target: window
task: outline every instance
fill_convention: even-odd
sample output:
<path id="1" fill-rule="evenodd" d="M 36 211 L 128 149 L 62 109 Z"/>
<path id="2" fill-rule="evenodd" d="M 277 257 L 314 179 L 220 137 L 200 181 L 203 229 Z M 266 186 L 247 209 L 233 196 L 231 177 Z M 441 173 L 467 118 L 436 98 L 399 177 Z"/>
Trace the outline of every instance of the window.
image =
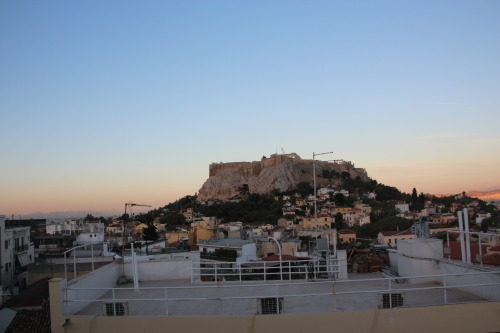
<path id="1" fill-rule="evenodd" d="M 383 309 L 387 308 L 402 307 L 404 304 L 404 293 L 384 293 L 380 295 L 380 301 L 379 308 L 383 308 Z"/>
<path id="2" fill-rule="evenodd" d="M 123 302 L 115 302 L 113 303 L 104 303 L 104 311 L 106 316 L 126 316 L 127 304 Z"/>
<path id="3" fill-rule="evenodd" d="M 279 314 L 283 312 L 283 298 L 263 298 L 258 300 L 260 304 L 259 309 L 259 313 L 262 314 Z"/>

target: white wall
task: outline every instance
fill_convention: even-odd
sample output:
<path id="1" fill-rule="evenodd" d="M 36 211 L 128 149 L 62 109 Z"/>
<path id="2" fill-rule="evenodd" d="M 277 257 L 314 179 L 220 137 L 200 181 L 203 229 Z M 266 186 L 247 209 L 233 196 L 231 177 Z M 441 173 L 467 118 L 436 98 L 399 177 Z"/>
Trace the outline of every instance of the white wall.
<path id="1" fill-rule="evenodd" d="M 341 280 L 346 280 L 348 279 L 347 262 L 347 254 L 345 250 L 338 250 L 337 253 L 338 264 L 340 265 L 340 270 L 338 279 Z"/>
<path id="2" fill-rule="evenodd" d="M 435 277 L 413 279 L 409 281 L 418 283 L 427 282 L 436 282 L 442 284 L 446 283 L 446 286 L 475 284 L 480 285 L 500 283 L 500 272 L 496 271 L 496 274 L 477 274 L 469 275 L 466 273 L 479 273 L 491 271 L 491 270 L 475 265 L 464 264 L 460 261 L 450 260 L 443 258 L 443 248 L 442 241 L 438 239 L 427 239 L 417 238 L 398 242 L 398 248 L 397 255 L 393 250 L 389 253 L 391 262 L 391 266 L 398 268 L 400 277 L 409 276 L 457 274 L 457 276 Z M 500 296 L 500 288 L 493 288 L 490 286 L 479 286 L 477 287 L 460 287 L 460 289 L 487 299 L 499 300 Z"/>
<path id="3" fill-rule="evenodd" d="M 160 280 L 183 279 L 191 279 L 192 260 L 181 258 L 167 261 L 154 260 L 146 261 L 137 261 L 138 269 L 138 279 L 141 281 Z M 132 263 L 125 263 L 125 275 L 132 279 L 133 276 Z"/>
<path id="4" fill-rule="evenodd" d="M 446 260 L 439 264 L 439 274 L 461 274 L 462 275 L 451 277 L 446 277 L 446 283 L 447 285 L 484 284 L 500 283 L 500 273 L 497 269 L 497 274 L 463 275 L 465 273 L 480 273 L 489 270 L 484 270 L 477 266 L 473 266 L 465 264 L 459 261 L 450 261 Z M 497 300 L 500 299 L 500 287 L 486 286 L 488 287 L 461 287 L 460 289 L 465 290 L 473 294 L 489 299 Z"/>
<path id="5" fill-rule="evenodd" d="M 442 241 L 438 239 L 429 239 L 418 238 L 414 239 L 399 240 L 398 244 L 398 270 L 400 276 L 410 276 L 433 275 L 439 274 L 436 260 L 442 259 L 443 255 L 443 250 Z M 417 282 L 425 282 L 422 278 Z M 431 281 L 435 278 L 430 278 L 427 280 Z"/>
<path id="6" fill-rule="evenodd" d="M 121 274 L 121 265 L 117 263 L 110 263 L 110 264 L 102 267 L 92 272 L 68 282 L 68 287 L 73 288 L 111 288 L 116 286 L 116 283 Z M 93 299 L 101 297 L 107 290 L 67 290 L 67 299 L 71 300 L 78 299 Z M 70 302 L 66 304 L 68 313 L 74 313 L 81 310 L 89 304 L 88 302 Z M 64 311 L 64 304 L 63 307 L 63 312 Z"/>
<path id="7" fill-rule="evenodd" d="M 236 262 L 247 262 L 257 260 L 257 250 L 256 243 L 251 243 L 249 244 L 244 244 L 242 247 L 241 254 L 242 255 L 237 258 Z"/>

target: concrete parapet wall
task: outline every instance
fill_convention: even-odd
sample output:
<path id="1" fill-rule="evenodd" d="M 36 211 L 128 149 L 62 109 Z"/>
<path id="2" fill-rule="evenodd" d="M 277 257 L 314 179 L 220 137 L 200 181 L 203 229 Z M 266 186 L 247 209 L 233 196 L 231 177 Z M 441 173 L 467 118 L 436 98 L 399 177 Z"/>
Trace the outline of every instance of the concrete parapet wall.
<path id="1" fill-rule="evenodd" d="M 117 281 L 120 275 L 121 265 L 116 263 L 112 263 L 69 282 L 67 287 L 76 288 L 110 288 L 115 287 Z M 103 290 L 68 290 L 66 299 L 72 300 L 99 298 L 107 291 Z M 79 311 L 88 305 L 90 303 L 82 302 L 68 302 L 65 306 L 65 313 L 74 313 Z"/>
<path id="2" fill-rule="evenodd" d="M 61 292 L 57 290 L 57 283 L 51 289 L 51 309 L 52 333 L 123 332 L 143 332 L 147 327 L 148 331 L 164 331 L 167 327 L 169 331 L 180 333 L 205 332 L 231 333 L 238 332 L 273 333 L 280 331 L 290 333 L 301 333 L 309 331 L 313 328 L 329 331 L 334 328 L 339 331 L 347 333 L 369 332 L 378 333 L 407 332 L 452 332 L 459 333 L 482 332 L 500 332 L 500 322 L 497 317 L 500 310 L 500 302 L 467 304 L 443 306 L 432 306 L 416 308 L 401 308 L 382 310 L 342 312 L 333 312 L 310 314 L 235 316 L 157 317 L 138 316 L 134 317 L 78 316 L 62 316 L 57 303 L 53 305 L 52 301 L 61 299 Z M 65 328 L 61 325 L 67 319 L 71 320 Z"/>
<path id="3" fill-rule="evenodd" d="M 140 281 L 168 280 L 173 279 L 191 279 L 191 275 L 192 261 L 188 259 L 177 259 L 179 260 L 159 261 L 155 260 L 151 261 L 141 261 L 137 263 L 138 267 L 138 277 Z M 125 275 L 131 278 L 133 277 L 132 263 L 127 263 L 125 266 Z"/>

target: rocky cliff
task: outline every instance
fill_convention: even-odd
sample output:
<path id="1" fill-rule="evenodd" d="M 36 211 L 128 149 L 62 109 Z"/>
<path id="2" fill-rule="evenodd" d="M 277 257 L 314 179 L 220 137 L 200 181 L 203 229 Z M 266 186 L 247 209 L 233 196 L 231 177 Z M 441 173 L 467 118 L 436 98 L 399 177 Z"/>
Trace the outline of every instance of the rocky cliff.
<path id="1" fill-rule="evenodd" d="M 268 158 L 264 157 L 259 161 L 249 162 L 215 163 L 210 165 L 209 177 L 198 192 L 198 201 L 217 200 L 227 200 L 243 193 L 254 193 L 263 194 L 268 193 L 275 189 L 286 191 L 295 188 L 298 183 L 305 181 L 313 183 L 313 160 L 302 160 L 297 154 L 274 154 Z M 364 169 L 354 167 L 352 163 L 340 160 L 333 162 L 326 162 L 316 161 L 316 178 L 318 186 L 338 185 L 339 179 L 322 178 L 323 170 L 334 171 L 339 173 L 348 172 L 352 178 L 359 176 L 364 180 L 369 179 Z"/>

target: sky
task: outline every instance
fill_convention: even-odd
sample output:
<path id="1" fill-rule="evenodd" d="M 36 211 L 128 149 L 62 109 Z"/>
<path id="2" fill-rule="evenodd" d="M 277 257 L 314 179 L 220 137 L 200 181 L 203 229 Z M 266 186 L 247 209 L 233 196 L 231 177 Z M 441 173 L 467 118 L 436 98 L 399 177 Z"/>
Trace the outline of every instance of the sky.
<path id="1" fill-rule="evenodd" d="M 415 187 L 419 193 L 456 193 L 469 190 L 500 189 L 500 1 L 315 1 L 280 0 L 224 1 L 133 1 L 121 0 L 75 1 L 2 0 L 0 4 L 0 214 L 19 215 L 35 212 L 111 210 L 122 211 L 126 201 L 161 207 L 186 195 L 194 195 L 207 179 L 210 162 L 256 161 L 277 152 L 296 153 L 305 159 L 312 159 L 313 153 L 334 152 L 324 159 L 343 159 L 367 170 L 369 177 L 409 193 Z"/>

